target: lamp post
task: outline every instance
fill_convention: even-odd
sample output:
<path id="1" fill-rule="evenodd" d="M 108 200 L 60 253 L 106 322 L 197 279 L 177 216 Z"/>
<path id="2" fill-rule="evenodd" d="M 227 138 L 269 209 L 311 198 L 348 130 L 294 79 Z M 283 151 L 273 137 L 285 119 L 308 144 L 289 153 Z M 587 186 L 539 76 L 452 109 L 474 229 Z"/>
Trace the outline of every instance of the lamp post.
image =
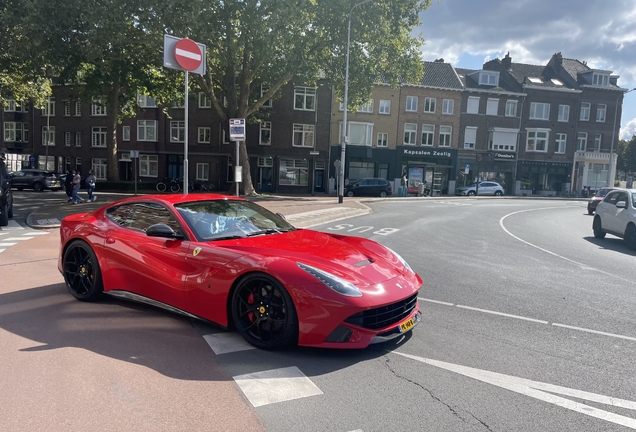
<path id="1" fill-rule="evenodd" d="M 339 180 L 338 195 L 338 202 L 343 204 L 344 186 L 345 160 L 346 146 L 348 139 L 347 133 L 348 89 L 349 66 L 350 39 L 352 14 L 355 8 L 371 1 L 372 0 L 364 0 L 364 1 L 354 4 L 350 11 L 348 21 L 347 51 L 346 52 L 346 64 L 345 79 L 344 98 L 343 123 L 341 141 L 341 151 Z"/>
<path id="2" fill-rule="evenodd" d="M 618 110 L 618 104 L 621 96 L 620 93 L 616 100 L 614 121 L 612 135 L 609 165 L 607 181 L 606 187 L 610 187 L 614 185 L 609 183 L 615 179 L 615 175 L 613 159 L 614 153 L 614 146 L 616 126 Z M 626 91 L 622 95 L 624 98 L 624 95 L 633 91 L 636 90 L 636 87 Z"/>

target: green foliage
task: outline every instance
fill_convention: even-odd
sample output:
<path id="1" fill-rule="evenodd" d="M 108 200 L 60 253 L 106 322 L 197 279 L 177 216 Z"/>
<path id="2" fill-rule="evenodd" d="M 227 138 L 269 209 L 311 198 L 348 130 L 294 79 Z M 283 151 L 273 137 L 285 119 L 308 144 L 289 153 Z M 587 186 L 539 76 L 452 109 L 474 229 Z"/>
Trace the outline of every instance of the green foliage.
<path id="1" fill-rule="evenodd" d="M 634 135 L 630 141 L 620 140 L 618 144 L 617 153 L 618 153 L 617 162 L 617 170 L 627 172 L 636 172 L 636 135 Z"/>

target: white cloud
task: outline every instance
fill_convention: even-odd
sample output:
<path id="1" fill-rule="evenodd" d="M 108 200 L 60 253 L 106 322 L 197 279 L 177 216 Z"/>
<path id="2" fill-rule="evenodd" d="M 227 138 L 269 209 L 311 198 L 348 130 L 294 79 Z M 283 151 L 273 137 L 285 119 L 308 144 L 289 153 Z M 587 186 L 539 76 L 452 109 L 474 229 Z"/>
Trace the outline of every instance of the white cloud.
<path id="1" fill-rule="evenodd" d="M 624 140 L 631 140 L 631 139 L 636 133 L 636 118 L 635 118 L 626 123 L 625 127 L 621 127 L 619 137 Z"/>

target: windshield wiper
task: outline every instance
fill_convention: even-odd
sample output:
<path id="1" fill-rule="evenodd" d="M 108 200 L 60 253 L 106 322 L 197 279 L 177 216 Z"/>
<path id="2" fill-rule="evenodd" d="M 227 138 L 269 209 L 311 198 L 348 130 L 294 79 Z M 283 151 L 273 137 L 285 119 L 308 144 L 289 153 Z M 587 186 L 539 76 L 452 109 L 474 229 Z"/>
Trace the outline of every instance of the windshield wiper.
<path id="1" fill-rule="evenodd" d="M 247 237 L 260 235 L 275 234 L 282 233 L 290 231 L 291 230 L 285 229 L 280 229 L 270 228 L 268 229 L 262 230 L 254 232 L 247 233 L 246 235 Z"/>
<path id="2" fill-rule="evenodd" d="M 247 236 L 241 235 L 227 235 L 229 236 L 216 237 L 208 239 L 206 240 L 209 241 L 215 241 L 233 239 L 242 239 L 246 237 Z"/>

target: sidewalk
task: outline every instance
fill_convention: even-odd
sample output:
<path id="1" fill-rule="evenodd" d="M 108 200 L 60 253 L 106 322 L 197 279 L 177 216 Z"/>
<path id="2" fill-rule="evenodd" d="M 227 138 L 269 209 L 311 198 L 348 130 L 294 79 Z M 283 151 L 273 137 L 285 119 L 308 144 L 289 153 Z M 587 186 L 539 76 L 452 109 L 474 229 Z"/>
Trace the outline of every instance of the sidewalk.
<path id="1" fill-rule="evenodd" d="M 322 195 L 318 196 L 286 196 L 272 195 L 268 196 L 251 197 L 247 199 L 262 206 L 275 213 L 281 213 L 293 225 L 298 228 L 305 228 L 346 218 L 370 213 L 371 209 L 362 203 L 359 198 L 344 198 L 343 203 L 338 203 L 338 197 Z M 60 199 L 58 203 L 39 208 L 28 215 L 26 221 L 28 226 L 35 229 L 50 229 L 59 228 L 62 219 L 68 215 L 92 211 L 102 206 L 126 197 L 135 196 L 130 194 L 102 192 L 96 195 L 98 199 L 94 202 L 85 202 L 75 205 L 67 202 L 67 196 L 60 194 Z M 197 193 L 191 195 L 196 198 Z"/>

